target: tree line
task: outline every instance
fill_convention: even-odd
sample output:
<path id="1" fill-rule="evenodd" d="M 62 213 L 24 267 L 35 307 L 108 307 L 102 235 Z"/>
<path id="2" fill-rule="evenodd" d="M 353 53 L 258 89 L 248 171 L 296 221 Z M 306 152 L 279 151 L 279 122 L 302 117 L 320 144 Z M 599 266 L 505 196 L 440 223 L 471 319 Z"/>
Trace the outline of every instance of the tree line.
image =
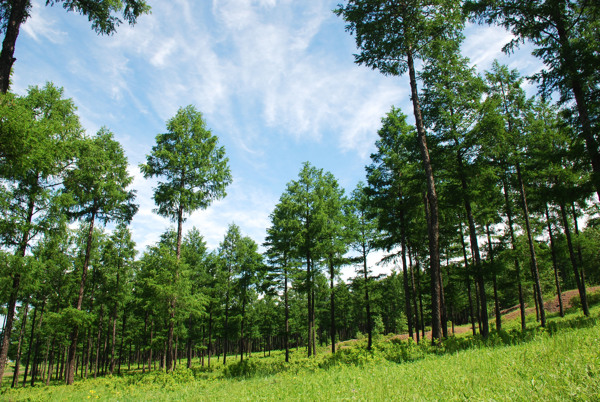
<path id="1" fill-rule="evenodd" d="M 232 179 L 225 151 L 194 106 L 180 107 L 139 168 L 145 177 L 159 179 L 154 192 L 155 212 L 176 224 L 138 257 L 128 224 L 137 211 L 126 155 L 107 127 L 90 137 L 80 125 L 73 102 L 52 84 L 29 88 L 27 95 L 2 94 L 0 98 L 0 237 L 0 302 L 5 306 L 0 359 L 0 382 L 9 356 L 15 362 L 14 387 L 23 367 L 23 384 L 61 379 L 72 385 L 76 376 L 120 373 L 122 365 L 144 371 L 158 368 L 170 371 L 181 365 L 227 363 L 228 359 L 284 348 L 287 363 L 290 349 L 303 347 L 309 357 L 316 354 L 316 344 L 328 344 L 334 353 L 338 341 L 366 335 L 369 350 L 376 334 L 406 332 L 419 343 L 431 328 L 434 343 L 450 335 L 454 324 L 470 323 L 474 336 L 502 330 L 501 310 L 514 307 L 520 312 L 522 330 L 526 329 L 526 303 L 534 305 L 540 326 L 546 323 L 545 298 L 558 296 L 560 315 L 564 314 L 561 296 L 563 289 L 578 288 L 583 314 L 589 315 L 585 285 L 600 282 L 597 264 L 599 239 L 596 197 L 599 192 L 597 167 L 597 72 L 599 7 L 592 2 L 537 1 L 533 2 L 379 1 L 350 0 L 336 10 L 357 40 L 356 62 L 395 76 L 408 72 L 415 125 L 395 106 L 384 116 L 365 179 L 347 194 L 334 175 L 305 162 L 296 178 L 288 183 L 272 213 L 265 241 L 259 245 L 232 222 L 218 248 L 209 252 L 199 229 L 184 232 L 183 223 L 190 214 L 225 196 Z M 466 19 L 504 25 L 516 36 L 508 49 L 530 39 L 546 67 L 533 78 L 541 82 L 541 95 L 528 98 L 519 72 L 497 63 L 481 75 L 460 52 Z M 373 275 L 368 256 L 382 250 L 382 261 L 395 267 L 390 275 Z M 356 275 L 344 281 L 339 278 L 342 267 L 354 267 Z M 548 96 L 556 91 L 561 96 L 556 103 Z"/>

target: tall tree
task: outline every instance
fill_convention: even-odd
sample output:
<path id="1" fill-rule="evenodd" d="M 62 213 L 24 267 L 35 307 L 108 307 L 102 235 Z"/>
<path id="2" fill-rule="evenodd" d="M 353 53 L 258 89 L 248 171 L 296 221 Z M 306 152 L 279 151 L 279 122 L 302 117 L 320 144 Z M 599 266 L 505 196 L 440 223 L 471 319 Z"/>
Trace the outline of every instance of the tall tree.
<path id="1" fill-rule="evenodd" d="M 294 258 L 294 249 L 295 245 L 292 230 L 294 226 L 292 204 L 287 194 L 283 194 L 280 198 L 279 202 L 270 216 L 271 225 L 267 230 L 267 237 L 264 245 L 267 249 L 267 257 L 271 265 L 269 276 L 272 281 L 283 281 L 279 286 L 275 285 L 276 288 L 282 287 L 284 298 L 284 337 L 285 361 L 289 363 L 289 333 L 290 335 L 289 320 L 290 315 L 289 308 L 289 298 L 288 294 L 291 272 L 295 271 L 296 261 Z"/>
<path id="2" fill-rule="evenodd" d="M 370 204 L 377 216 L 377 223 L 381 233 L 376 246 L 391 252 L 399 246 L 403 270 L 403 280 L 405 300 L 405 312 L 407 319 L 409 336 L 413 337 L 413 330 L 410 297 L 414 287 L 409 279 L 407 256 L 409 250 L 411 221 L 420 221 L 416 217 L 422 218 L 422 195 L 425 189 L 422 168 L 417 164 L 419 152 L 413 127 L 406 122 L 406 116 L 399 109 L 392 107 L 391 111 L 382 119 L 382 127 L 378 132 L 379 139 L 375 143 L 377 151 L 371 155 L 372 164 L 366 167 L 368 184 L 366 190 L 370 199 Z M 393 253 L 390 257 L 395 260 L 398 256 Z M 412 305 L 416 314 L 416 306 Z M 415 323 L 419 319 L 415 316 Z"/>
<path id="3" fill-rule="evenodd" d="M 598 129 L 597 119 L 600 113 L 598 109 L 597 94 L 600 89 L 600 78 L 597 67 L 600 63 L 600 44 L 598 33 L 600 26 L 600 5 L 597 1 L 583 0 L 536 0 L 530 1 L 508 0 L 471 0 L 466 2 L 466 9 L 471 12 L 474 19 L 490 24 L 497 23 L 508 29 L 514 35 L 514 39 L 504 47 L 504 51 L 511 52 L 522 42 L 528 41 L 534 44 L 533 55 L 541 59 L 545 66 L 541 71 L 533 76 L 540 84 L 542 92 L 548 95 L 555 91 L 560 93 L 562 102 L 567 103 L 574 101 L 574 107 L 578 120 L 579 131 L 585 141 L 594 174 L 593 181 L 598 196 L 600 199 L 600 152 L 597 135 Z"/>
<path id="4" fill-rule="evenodd" d="M 224 238 L 219 247 L 219 256 L 222 263 L 221 277 L 221 285 L 223 288 L 224 303 L 223 332 L 223 365 L 226 365 L 227 355 L 229 348 L 229 344 L 231 309 L 235 294 L 235 290 L 234 281 L 240 270 L 241 262 L 242 258 L 240 246 L 242 238 L 239 226 L 234 224 L 230 224 Z"/>
<path id="5" fill-rule="evenodd" d="M 349 0 L 345 6 L 341 5 L 334 11 L 347 22 L 346 29 L 356 35 L 356 43 L 361 52 L 355 56 L 355 62 L 379 70 L 384 74 L 397 76 L 408 72 L 411 91 L 411 97 L 423 167 L 426 173 L 428 210 L 430 218 L 428 222 L 432 304 L 432 341 L 441 339 L 442 335 L 439 241 L 439 219 L 438 202 L 432 165 L 423 122 L 417 83 L 417 72 L 414 60 L 423 59 L 428 45 L 432 40 L 453 39 L 463 27 L 462 13 L 458 1 L 446 0 L 391 0 Z"/>
<path id="6" fill-rule="evenodd" d="M 335 308 L 335 289 L 334 282 L 335 278 L 338 274 L 339 267 L 344 263 L 344 254 L 347 252 L 349 240 L 349 220 L 348 201 L 344 194 L 344 189 L 340 187 L 335 178 L 330 172 L 326 172 L 322 178 L 322 185 L 319 193 L 323 206 L 326 217 L 323 235 L 323 255 L 329 271 L 330 287 L 330 332 L 332 353 L 335 353 L 336 331 Z"/>
<path id="7" fill-rule="evenodd" d="M 530 220 L 530 215 L 522 169 L 522 165 L 526 152 L 526 144 L 524 136 L 526 129 L 526 117 L 531 105 L 531 101 L 527 99 L 524 91 L 521 87 L 522 80 L 516 70 L 509 71 L 508 67 L 501 65 L 495 60 L 491 71 L 486 73 L 490 103 L 496 105 L 496 111 L 490 114 L 497 113 L 501 118 L 499 126 L 500 130 L 493 133 L 495 144 L 496 159 L 501 161 L 505 169 L 505 175 L 512 168 L 516 174 L 517 184 L 529 248 L 531 273 L 534 281 L 535 295 L 535 301 L 539 307 L 541 323 L 545 327 L 545 314 L 538 269 L 538 266 Z M 508 194 L 505 187 L 505 198 Z M 510 218 L 509 225 L 513 226 Z"/>
<path id="8" fill-rule="evenodd" d="M 24 258 L 32 240 L 39 234 L 50 227 L 57 216 L 57 211 L 60 204 L 58 188 L 68 167 L 73 163 L 76 155 L 76 144 L 81 137 L 82 131 L 72 100 L 63 98 L 63 90 L 49 83 L 44 88 L 30 87 L 26 96 L 16 96 L 9 93 L 0 95 L 0 190 L 0 234 L 3 246 L 14 249 L 15 255 Z M 13 323 L 15 309 L 21 285 L 21 272 L 17 270 L 12 275 L 12 285 L 7 308 L 6 322 L 0 355 L 0 384 L 2 380 Z"/>
<path id="9" fill-rule="evenodd" d="M 371 305 L 369 294 L 369 289 L 371 285 L 371 281 L 370 272 L 367 259 L 369 253 L 376 248 L 379 233 L 377 223 L 377 219 L 374 213 L 372 204 L 363 183 L 360 181 L 356 188 L 352 193 L 351 198 L 351 205 L 354 218 L 352 247 L 360 253 L 362 266 L 359 272 L 364 277 L 364 301 L 366 316 L 366 324 L 368 340 L 367 349 L 371 351 L 372 345 L 372 328 Z"/>
<path id="10" fill-rule="evenodd" d="M 284 195 L 290 201 L 287 206 L 291 209 L 290 224 L 290 230 L 294 245 L 295 257 L 305 261 L 306 273 L 305 281 L 307 296 L 307 324 L 308 334 L 307 343 L 309 356 L 316 354 L 315 301 L 317 263 L 323 256 L 323 244 L 327 219 L 327 212 L 323 204 L 323 171 L 310 165 L 307 161 L 300 171 L 298 179 L 288 183 Z"/>
<path id="11" fill-rule="evenodd" d="M 155 189 L 153 198 L 158 207 L 156 211 L 159 215 L 166 217 L 177 223 L 176 257 L 178 261 L 181 254 L 182 230 L 186 215 L 198 209 L 206 209 L 212 202 L 225 196 L 225 188 L 231 183 L 232 179 L 224 147 L 218 147 L 218 139 L 207 127 L 201 113 L 191 104 L 184 108 L 180 108 L 175 116 L 167 122 L 167 133 L 157 135 L 156 140 L 157 144 L 153 146 L 151 154 L 147 156 L 147 163 L 139 166 L 145 178 L 156 177 L 165 178 L 166 182 L 160 181 Z M 175 298 L 171 303 L 171 321 L 169 325 L 167 352 L 167 371 L 172 369 L 173 356 L 172 352 L 174 319 L 176 304 Z"/>
<path id="12" fill-rule="evenodd" d="M 87 225 L 87 236 L 84 260 L 81 267 L 81 277 L 75 309 L 80 311 L 82 306 L 92 246 L 94 227 L 96 221 L 103 223 L 114 221 L 129 222 L 137 210 L 137 206 L 133 202 L 135 195 L 133 190 L 126 190 L 133 180 L 128 171 L 128 162 L 121 145 L 113 139 L 113 134 L 103 127 L 94 137 L 81 141 L 78 157 L 75 168 L 67 171 L 64 182 L 65 193 L 71 200 L 69 214 L 71 218 L 83 220 Z M 74 380 L 76 353 L 79 331 L 79 327 L 75 326 L 72 332 L 68 357 L 67 384 L 72 384 Z"/>
<path id="13" fill-rule="evenodd" d="M 116 362 L 115 356 L 115 352 L 117 333 L 118 314 L 122 312 L 125 314 L 124 310 L 128 297 L 126 293 L 127 289 L 127 285 L 132 283 L 134 259 L 136 253 L 135 244 L 131 237 L 131 233 L 128 227 L 124 224 L 120 223 L 109 237 L 106 242 L 103 248 L 102 260 L 107 278 L 109 294 L 109 299 L 112 306 L 111 317 L 112 326 L 111 330 L 110 361 L 109 373 L 112 375 L 114 371 Z M 125 335 L 121 333 L 121 338 Z"/>
<path id="14" fill-rule="evenodd" d="M 131 25 L 135 24 L 139 15 L 150 13 L 150 7 L 145 0 L 66 0 L 47 0 L 46 5 L 52 6 L 58 3 L 62 3 L 64 9 L 71 12 L 75 12 L 87 16 L 92 25 L 92 29 L 98 34 L 109 35 L 114 33 L 122 21 L 117 15 L 120 14 Z M 5 33 L 0 54 L 0 92 L 5 93 L 9 90 L 11 69 L 15 60 L 14 55 L 16 42 L 21 25 L 29 18 L 32 5 L 32 0 L 11 0 L 0 2 L 0 33 Z"/>
<path id="15" fill-rule="evenodd" d="M 484 82 L 469 65 L 469 60 L 459 54 L 460 41 L 442 41 L 432 46 L 428 54 L 432 61 L 423 68 L 422 76 L 424 83 L 423 100 L 424 118 L 426 125 L 432 129 L 442 147 L 450 153 L 449 160 L 451 168 L 460 182 L 460 190 L 469 228 L 471 248 L 475 260 L 474 265 L 477 285 L 482 334 L 486 338 L 489 334 L 487 304 L 483 271 L 476 225 L 472 206 L 474 169 L 472 161 L 476 160 L 477 139 L 473 135 L 480 109 L 480 103 L 484 89 Z"/>

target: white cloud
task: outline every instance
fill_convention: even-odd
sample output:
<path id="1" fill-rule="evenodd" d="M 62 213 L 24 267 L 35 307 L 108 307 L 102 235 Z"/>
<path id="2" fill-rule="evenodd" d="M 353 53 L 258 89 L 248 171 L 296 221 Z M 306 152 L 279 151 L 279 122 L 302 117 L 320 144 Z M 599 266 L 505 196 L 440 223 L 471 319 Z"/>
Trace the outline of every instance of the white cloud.
<path id="1" fill-rule="evenodd" d="M 64 31 L 57 28 L 57 21 L 50 17 L 50 13 L 45 12 L 47 7 L 37 2 L 33 2 L 30 12 L 30 17 L 21 28 L 25 34 L 31 37 L 35 41 L 39 43 L 43 40 L 47 40 L 54 44 L 59 44 L 64 43 L 67 37 L 67 33 Z"/>

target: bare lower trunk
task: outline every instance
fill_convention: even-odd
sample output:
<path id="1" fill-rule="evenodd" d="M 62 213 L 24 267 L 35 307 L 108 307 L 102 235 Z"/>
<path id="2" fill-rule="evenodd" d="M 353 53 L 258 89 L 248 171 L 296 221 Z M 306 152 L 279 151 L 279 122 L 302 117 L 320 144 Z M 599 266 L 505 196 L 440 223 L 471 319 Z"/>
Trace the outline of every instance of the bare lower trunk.
<path id="1" fill-rule="evenodd" d="M 335 316 L 335 305 L 334 282 L 334 268 L 332 260 L 331 262 L 332 257 L 330 257 L 330 309 L 331 331 L 331 346 L 332 354 L 336 353 L 335 352 L 335 339 L 336 335 Z"/>
<path id="2" fill-rule="evenodd" d="M 96 212 L 94 211 L 91 216 L 88 231 L 86 249 L 82 271 L 79 292 L 76 308 L 77 310 L 81 310 L 82 306 L 87 274 L 91 253 L 94 223 Z M 71 342 L 68 353 L 68 367 L 66 381 L 67 385 L 73 384 L 74 380 L 74 376 L 76 356 L 77 344 L 79 332 L 79 329 L 76 325 L 71 336 Z"/>
<path id="3" fill-rule="evenodd" d="M 590 315 L 587 299 L 585 284 L 581 281 L 581 277 L 579 272 L 577 258 L 576 258 L 572 241 L 565 205 L 561 202 L 560 206 L 564 229 L 565 234 L 567 241 L 569 252 L 571 262 L 582 305 L 582 309 L 586 317 Z"/>
<path id="4" fill-rule="evenodd" d="M 407 60 L 411 90 L 411 96 L 416 125 L 418 136 L 418 142 L 423 162 L 427 184 L 427 197 L 429 214 L 428 227 L 430 262 L 431 288 L 432 305 L 431 306 L 432 316 L 432 343 L 442 338 L 441 296 L 440 281 L 439 240 L 439 221 L 438 202 L 433 172 L 429 154 L 419 100 L 417 86 L 416 73 L 414 65 L 412 49 L 407 50 Z"/>
<path id="5" fill-rule="evenodd" d="M 542 328 L 546 326 L 546 319 L 545 315 L 543 297 L 542 297 L 540 281 L 538 268 L 532 233 L 530 224 L 527 200 L 519 162 L 516 164 L 517 176 L 519 182 L 522 206 L 524 215 L 531 259 L 531 268 L 533 276 L 535 289 L 537 294 L 536 301 L 539 306 L 540 319 Z"/>
<path id="6" fill-rule="evenodd" d="M 19 337 L 16 357 L 12 383 L 11 387 L 18 387 L 18 379 L 20 368 L 20 364 L 22 343 L 24 336 L 27 319 L 28 310 L 29 306 L 28 302 L 26 302 L 23 308 L 24 309 L 20 332 Z"/>
<path id="7" fill-rule="evenodd" d="M 518 296 L 520 309 L 521 325 L 522 331 L 525 331 L 526 327 L 525 310 L 525 306 L 522 288 L 520 266 L 519 260 L 515 257 L 514 261 L 516 278 L 517 283 L 518 287 Z M 516 253 L 516 241 L 514 233 L 513 225 L 512 210 L 509 198 L 507 181 L 505 177 L 503 177 L 503 185 L 507 218 L 511 239 L 512 250 Z"/>
<path id="8" fill-rule="evenodd" d="M 545 210 L 550 241 L 551 253 L 553 265 L 555 284 L 557 292 L 557 296 L 559 304 L 559 308 L 560 316 L 564 318 L 564 309 L 562 299 L 562 295 L 559 275 L 559 271 L 557 261 L 555 244 L 554 237 L 551 224 L 548 205 L 545 203 Z"/>

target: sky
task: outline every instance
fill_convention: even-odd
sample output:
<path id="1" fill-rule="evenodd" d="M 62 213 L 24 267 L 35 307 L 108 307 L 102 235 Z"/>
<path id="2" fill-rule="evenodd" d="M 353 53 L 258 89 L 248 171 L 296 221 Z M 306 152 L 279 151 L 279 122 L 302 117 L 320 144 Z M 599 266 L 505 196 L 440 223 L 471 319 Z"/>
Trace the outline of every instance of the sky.
<path id="1" fill-rule="evenodd" d="M 67 12 L 59 5 L 45 6 L 46 0 L 33 0 L 31 16 L 21 29 L 16 46 L 11 91 L 24 95 L 30 85 L 42 86 L 49 81 L 64 89 L 65 97 L 72 98 L 77 107 L 81 122 L 89 135 L 93 135 L 103 126 L 111 130 L 122 145 L 128 158 L 139 210 L 130 226 L 139 251 L 155 243 L 161 234 L 174 224 L 154 213 L 153 189 L 158 181 L 144 179 L 138 167 L 150 152 L 157 134 L 166 132 L 165 123 L 182 107 L 192 104 L 203 114 L 208 126 L 226 150 L 233 178 L 226 197 L 188 217 L 183 230 L 198 228 L 212 251 L 218 247 L 232 222 L 260 245 L 264 242 L 266 228 L 270 225 L 269 216 L 289 181 L 296 179 L 304 161 L 332 173 L 349 194 L 365 176 L 364 166 L 369 164 L 382 118 L 393 105 L 412 115 L 407 77 L 390 77 L 355 63 L 353 54 L 358 53 L 353 37 L 346 31 L 344 21 L 333 13 L 340 0 L 215 0 L 209 1 L 177 0 L 167 1 L 149 0 L 153 13 L 141 16 L 135 26 L 121 25 L 112 36 L 97 36 L 85 16 Z M 503 28 L 468 25 L 462 50 L 481 73 L 490 67 L 495 58 L 526 76 L 540 70 L 540 65 L 525 46 L 509 57 L 500 50 L 512 37 Z M 378 267 L 374 272 L 387 272 L 391 267 Z M 528 92 L 535 93 L 535 86 L 527 85 Z M 378 256 L 369 259 L 374 265 Z"/>

